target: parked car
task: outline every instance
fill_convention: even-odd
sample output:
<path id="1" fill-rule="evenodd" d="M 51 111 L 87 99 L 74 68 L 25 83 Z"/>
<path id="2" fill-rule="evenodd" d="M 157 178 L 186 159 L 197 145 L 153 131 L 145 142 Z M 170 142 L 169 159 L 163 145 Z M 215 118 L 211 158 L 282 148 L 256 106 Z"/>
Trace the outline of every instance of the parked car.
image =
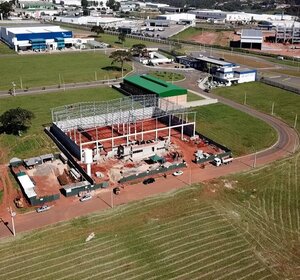
<path id="1" fill-rule="evenodd" d="M 50 209 L 50 206 L 46 205 L 44 205 L 36 209 L 36 212 L 39 213 L 47 211 Z"/>
<path id="2" fill-rule="evenodd" d="M 85 195 L 80 198 L 81 203 L 82 202 L 83 202 L 91 199 L 92 197 L 92 195 L 88 194 Z"/>
<path id="3" fill-rule="evenodd" d="M 181 176 L 183 173 L 184 172 L 180 170 L 175 172 L 172 174 L 175 176 Z"/>
<path id="4" fill-rule="evenodd" d="M 118 187 L 116 187 L 113 189 L 113 193 L 116 195 L 119 195 L 121 191 L 122 190 Z"/>
<path id="5" fill-rule="evenodd" d="M 146 179 L 142 182 L 144 183 L 142 184 L 147 185 L 155 182 L 155 179 L 151 177 Z"/>

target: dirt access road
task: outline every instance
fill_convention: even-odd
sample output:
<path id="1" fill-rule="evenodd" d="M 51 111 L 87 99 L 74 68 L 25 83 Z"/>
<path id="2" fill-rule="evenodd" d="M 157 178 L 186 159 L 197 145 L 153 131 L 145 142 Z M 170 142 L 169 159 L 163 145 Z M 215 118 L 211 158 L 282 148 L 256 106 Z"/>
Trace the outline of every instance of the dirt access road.
<path id="1" fill-rule="evenodd" d="M 234 173 L 241 172 L 270 163 L 274 161 L 290 155 L 295 152 L 299 145 L 299 135 L 295 130 L 282 121 L 273 117 L 227 99 L 211 94 L 205 94 L 213 98 L 218 98 L 220 102 L 249 114 L 264 121 L 273 127 L 278 132 L 278 141 L 271 147 L 255 154 L 249 155 L 234 159 L 232 164 L 219 167 L 209 165 L 203 170 L 197 165 L 188 161 L 189 165 L 182 176 L 176 177 L 169 175 L 166 179 L 161 176 L 158 177 L 155 183 L 145 186 L 140 183 L 126 186 L 119 196 L 113 196 L 110 188 L 102 192 L 89 201 L 80 203 L 76 197 L 68 206 L 62 205 L 55 206 L 47 212 L 41 213 L 37 213 L 33 212 L 25 214 L 20 214 L 15 217 L 16 231 L 21 232 L 27 231 L 70 219 L 102 210 L 108 209 L 114 206 L 119 205 L 175 190 L 185 187 L 189 187 L 193 183 L 201 182 Z M 0 226 L 0 237 L 11 236 L 11 231 L 10 216 L 5 210 L 2 214 L 2 222 Z M 196 84 L 198 76 L 196 71 L 187 76 L 186 80 L 179 84 L 195 91 L 200 91 Z M 8 223 L 6 226 L 4 222 Z"/>

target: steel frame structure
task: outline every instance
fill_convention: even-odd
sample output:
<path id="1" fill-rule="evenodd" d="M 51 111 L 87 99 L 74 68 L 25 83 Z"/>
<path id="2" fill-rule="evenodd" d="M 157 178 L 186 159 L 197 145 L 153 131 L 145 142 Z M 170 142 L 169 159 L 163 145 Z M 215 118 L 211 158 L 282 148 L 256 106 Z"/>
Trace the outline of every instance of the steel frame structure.
<path id="1" fill-rule="evenodd" d="M 54 124 L 61 130 L 72 138 L 76 144 L 80 147 L 81 155 L 84 148 L 88 146 L 94 146 L 97 150 L 103 146 L 103 142 L 110 142 L 111 148 L 115 147 L 118 140 L 124 139 L 124 145 L 129 145 L 132 140 L 144 140 L 145 135 L 151 133 L 157 142 L 160 133 L 164 131 L 170 140 L 173 129 L 179 131 L 183 140 L 185 128 L 190 126 L 189 131 L 190 136 L 195 136 L 196 112 L 190 112 L 184 107 L 164 99 L 160 99 L 155 95 L 140 95 L 138 96 L 133 96 L 101 102 L 86 102 L 57 107 L 52 109 L 52 119 Z M 78 136 L 79 129 L 87 133 L 96 131 L 95 139 L 88 141 L 82 141 L 82 136 L 80 132 Z M 111 128 L 111 134 L 109 137 L 101 138 L 97 130 L 102 127 Z M 156 124 L 147 129 L 144 125 L 147 121 L 151 121 Z M 123 132 L 117 135 L 113 135 L 116 129 Z"/>

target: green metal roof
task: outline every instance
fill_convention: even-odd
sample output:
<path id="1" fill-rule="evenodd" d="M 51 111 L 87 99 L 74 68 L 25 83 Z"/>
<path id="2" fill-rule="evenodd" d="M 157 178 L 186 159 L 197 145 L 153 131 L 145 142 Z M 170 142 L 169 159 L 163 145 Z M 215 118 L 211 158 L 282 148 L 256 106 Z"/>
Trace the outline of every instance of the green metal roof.
<path id="1" fill-rule="evenodd" d="M 139 87 L 147 90 L 155 94 L 159 95 L 159 97 L 170 97 L 174 96 L 187 94 L 187 89 L 178 86 L 171 83 L 169 83 L 154 77 L 150 75 L 132 75 L 134 76 L 125 77 L 124 80 L 125 83 L 129 83 Z"/>

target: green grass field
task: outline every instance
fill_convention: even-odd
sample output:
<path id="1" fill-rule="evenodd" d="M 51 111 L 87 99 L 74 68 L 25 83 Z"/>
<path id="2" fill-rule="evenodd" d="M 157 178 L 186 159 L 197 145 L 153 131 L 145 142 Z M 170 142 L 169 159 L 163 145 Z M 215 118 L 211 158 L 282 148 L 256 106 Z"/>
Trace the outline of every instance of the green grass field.
<path id="1" fill-rule="evenodd" d="M 192 27 L 190 27 L 173 36 L 172 35 L 172 39 L 187 40 L 188 40 L 195 36 L 202 34 L 203 30 L 204 32 L 205 30 L 201 28 Z"/>
<path id="2" fill-rule="evenodd" d="M 51 122 L 50 108 L 56 107 L 61 105 L 74 103 L 84 101 L 98 101 L 112 99 L 121 97 L 120 93 L 108 87 L 100 87 L 98 88 L 93 88 L 86 90 L 71 90 L 64 92 L 63 91 L 55 93 L 21 96 L 0 99 L 0 115 L 6 110 L 20 106 L 23 108 L 30 110 L 35 113 L 36 118 L 32 120 L 32 125 L 28 132 L 23 135 L 24 136 L 19 137 L 12 135 L 0 135 L 0 148 L 7 153 L 2 159 L 0 154 L 0 162 L 7 162 L 11 157 L 16 156 L 23 158 L 58 150 L 55 145 L 43 131 L 43 125 Z"/>
<path id="3" fill-rule="evenodd" d="M 15 54 L 15 52 L 7 46 L 7 45 L 0 41 L 0 55 L 5 54 Z"/>
<path id="4" fill-rule="evenodd" d="M 295 117 L 297 113 L 300 117 L 300 96 L 296 94 L 274 87 L 258 82 L 252 83 L 247 83 L 228 88 L 219 88 L 214 90 L 214 93 L 225 97 L 233 100 L 239 103 L 244 103 L 246 93 L 246 104 L 259 110 L 266 113 L 271 114 L 272 110 L 272 105 L 274 101 L 274 115 L 284 120 L 291 125 L 294 125 Z M 300 120 L 297 123 L 297 128 L 300 132 Z"/>
<path id="5" fill-rule="evenodd" d="M 203 98 L 189 91 L 188 90 L 187 96 L 187 100 L 188 102 L 193 101 L 202 100 Z"/>
<path id="6" fill-rule="evenodd" d="M 15 239 L 5 239 L 0 244 L 0 275 L 5 280 L 19 279 L 72 279 L 76 280 L 99 279 L 141 280 L 146 279 L 195 279 L 228 280 L 237 279 L 254 280 L 299 279 L 299 229 L 299 198 L 300 162 L 299 157 L 293 159 L 281 161 L 274 165 L 241 175 L 233 176 L 202 185 L 195 185 L 186 189 L 109 210 L 24 234 Z M 95 232 L 95 238 L 86 244 L 85 239 L 91 232 Z M 288 182 L 289 188 L 285 187 L 284 182 Z"/>
<path id="7" fill-rule="evenodd" d="M 50 54 L 17 56 L 11 57 L 1 57 L 0 78 L 0 90 L 7 90 L 12 88 L 12 82 L 16 82 L 17 88 L 21 88 L 21 81 L 22 79 L 23 88 L 29 87 L 29 88 L 38 86 L 57 85 L 65 83 L 72 83 L 88 81 L 93 81 L 97 78 L 98 80 L 111 78 L 112 79 L 121 76 L 121 71 L 109 70 L 101 69 L 104 67 L 111 66 L 111 59 L 105 54 L 97 52 L 79 52 L 74 53 Z M 131 70 L 131 65 L 127 64 L 125 66 L 126 70 Z"/>
<path id="8" fill-rule="evenodd" d="M 235 156 L 238 156 L 254 152 L 268 147 L 275 143 L 277 139 L 277 135 L 274 129 L 262 121 L 225 105 L 217 103 L 219 104 L 214 104 L 191 109 L 193 111 L 197 111 L 197 131 L 209 137 L 217 142 L 226 146 L 232 150 Z"/>
<path id="9" fill-rule="evenodd" d="M 170 82 L 175 81 L 179 81 L 184 79 L 186 77 L 183 74 L 179 73 L 164 71 L 151 71 L 147 73 L 157 78 Z"/>

